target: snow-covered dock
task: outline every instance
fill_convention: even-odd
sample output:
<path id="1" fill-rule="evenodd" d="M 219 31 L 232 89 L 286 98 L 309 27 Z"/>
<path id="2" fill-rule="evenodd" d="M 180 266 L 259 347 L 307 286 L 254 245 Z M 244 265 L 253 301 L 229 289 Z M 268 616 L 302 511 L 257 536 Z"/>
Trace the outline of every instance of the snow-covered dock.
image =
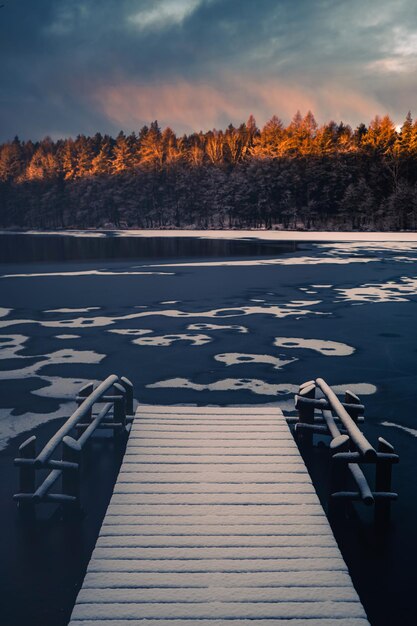
<path id="1" fill-rule="evenodd" d="M 284 417 L 276 407 L 235 408 L 140 406 L 134 420 L 123 463 L 106 516 L 72 615 L 71 626 L 130 626 L 151 624 L 155 626 L 202 624 L 210 626 L 227 624 L 313 626 L 366 626 L 368 621 L 302 459 Z"/>

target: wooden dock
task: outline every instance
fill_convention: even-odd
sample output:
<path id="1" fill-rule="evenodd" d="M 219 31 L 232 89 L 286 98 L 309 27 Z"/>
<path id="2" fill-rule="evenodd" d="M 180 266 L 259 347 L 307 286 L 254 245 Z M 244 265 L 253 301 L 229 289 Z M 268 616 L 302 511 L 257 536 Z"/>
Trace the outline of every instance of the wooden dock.
<path id="1" fill-rule="evenodd" d="M 285 419 L 278 409 L 257 407 L 236 408 L 139 406 L 134 420 L 122 466 L 107 513 L 71 618 L 70 626 L 108 626 L 226 625 L 268 626 L 272 624 L 298 626 L 364 626 L 369 624 L 308 473 Z"/>

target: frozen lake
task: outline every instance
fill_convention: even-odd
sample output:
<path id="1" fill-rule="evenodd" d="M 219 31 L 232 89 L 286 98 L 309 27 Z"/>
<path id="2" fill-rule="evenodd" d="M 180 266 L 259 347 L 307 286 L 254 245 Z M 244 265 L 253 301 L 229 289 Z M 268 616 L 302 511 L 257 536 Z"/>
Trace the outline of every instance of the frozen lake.
<path id="1" fill-rule="evenodd" d="M 413 583 L 416 548 L 414 524 L 417 514 L 417 493 L 415 459 L 417 444 L 417 421 L 415 411 L 417 388 L 417 241 L 349 241 L 237 240 L 86 236 L 78 236 L 0 235 L 0 445 L 3 450 L 36 427 L 70 414 L 76 389 L 91 380 L 101 379 L 113 372 L 127 376 L 134 384 L 136 399 L 149 404 L 275 404 L 290 414 L 293 410 L 293 396 L 300 382 L 320 376 L 341 390 L 348 388 L 362 397 L 366 407 L 366 433 L 373 442 L 379 434 L 395 444 L 402 462 L 394 472 L 400 499 L 393 507 L 394 528 L 386 544 L 392 569 L 391 578 Z M 392 604 L 399 603 L 405 591 L 382 582 L 382 591 Z M 405 604 L 402 624 L 412 624 Z"/>
<path id="2" fill-rule="evenodd" d="M 2 249 L 7 261 L 0 265 L 0 446 L 6 445 L 8 438 L 71 411 L 71 399 L 79 386 L 113 372 L 125 374 L 134 382 L 137 399 L 147 403 L 241 404 L 276 403 L 285 410 L 292 411 L 292 397 L 300 381 L 321 375 L 334 385 L 349 388 L 366 399 L 369 422 L 381 424 L 380 429 L 386 437 L 394 433 L 411 440 L 417 433 L 410 390 L 415 387 L 417 338 L 415 334 L 417 291 L 417 242 L 270 243 L 234 241 L 204 241 L 185 239 L 98 239 L 50 237 L 2 235 Z M 33 262 L 12 263 L 23 258 Z M 200 245 L 204 257 L 196 256 Z"/>

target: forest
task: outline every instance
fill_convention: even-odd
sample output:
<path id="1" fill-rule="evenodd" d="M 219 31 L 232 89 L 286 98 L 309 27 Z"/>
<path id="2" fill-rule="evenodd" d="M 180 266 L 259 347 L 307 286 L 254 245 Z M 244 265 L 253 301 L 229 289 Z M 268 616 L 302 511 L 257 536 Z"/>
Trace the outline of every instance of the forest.
<path id="1" fill-rule="evenodd" d="M 286 127 L 276 115 L 260 129 L 253 116 L 238 127 L 230 125 L 225 129 L 178 135 L 169 127 L 162 130 L 156 121 L 132 134 L 119 133 L 116 138 L 100 134 L 55 140 L 47 137 L 38 142 L 22 141 L 18 138 L 0 145 L 0 227 L 9 229 L 114 228 L 207 228 L 219 229 L 242 228 L 359 230 L 404 230 L 417 228 L 417 124 L 409 113 L 399 129 L 388 116 L 374 118 L 368 126 L 362 123 L 356 128 L 331 121 L 320 126 L 310 111 L 303 117 L 298 111 Z"/>

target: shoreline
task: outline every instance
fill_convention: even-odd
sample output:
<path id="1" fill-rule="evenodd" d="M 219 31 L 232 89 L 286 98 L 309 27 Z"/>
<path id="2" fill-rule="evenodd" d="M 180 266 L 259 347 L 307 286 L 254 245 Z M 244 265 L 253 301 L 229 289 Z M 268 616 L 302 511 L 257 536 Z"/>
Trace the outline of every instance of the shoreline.
<path id="1" fill-rule="evenodd" d="M 392 232 L 376 231 L 372 232 L 364 231 L 306 231 L 274 230 L 228 230 L 142 229 L 104 229 L 90 230 L 86 229 L 50 230 L 0 230 L 0 235 L 27 235 L 50 236 L 95 237 L 99 238 L 110 237 L 122 238 L 127 237 L 145 238 L 154 237 L 164 238 L 173 237 L 206 239 L 253 240 L 277 242 L 282 241 L 308 241 L 312 242 L 329 241 L 353 242 L 357 241 L 370 242 L 417 242 L 417 231 L 400 231 Z"/>

